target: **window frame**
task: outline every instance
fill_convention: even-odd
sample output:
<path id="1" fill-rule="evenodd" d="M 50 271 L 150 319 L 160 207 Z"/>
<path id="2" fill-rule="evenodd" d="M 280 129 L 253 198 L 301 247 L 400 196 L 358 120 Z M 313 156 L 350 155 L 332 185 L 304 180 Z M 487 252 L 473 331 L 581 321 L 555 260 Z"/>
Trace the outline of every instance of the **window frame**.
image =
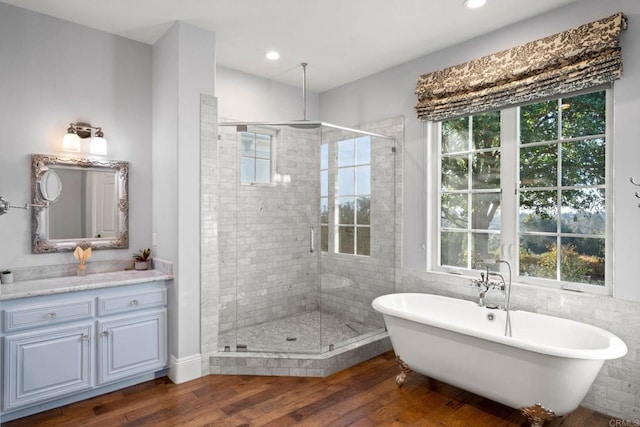
<path id="1" fill-rule="evenodd" d="M 328 223 L 319 222 L 320 231 L 324 225 L 328 230 L 328 251 L 323 250 L 322 232 L 321 231 L 320 249 L 321 255 L 355 257 L 364 259 L 371 258 L 373 249 L 372 240 L 372 211 L 368 212 L 370 216 L 369 224 L 358 224 L 357 219 L 357 200 L 359 196 L 368 196 L 371 204 L 373 197 L 373 181 L 372 177 L 373 171 L 373 141 L 370 135 L 363 135 L 323 142 L 320 147 L 327 145 L 328 159 L 327 168 L 322 169 L 322 151 L 320 151 L 320 160 L 318 164 L 318 183 L 322 186 L 322 172 L 326 170 L 328 183 L 328 196 L 319 195 L 320 209 L 322 205 L 322 199 L 326 197 L 328 201 Z M 357 168 L 369 166 L 369 194 L 340 195 L 339 187 L 339 174 L 341 169 L 352 168 L 354 176 L 354 189 L 357 188 Z M 340 198 L 352 197 L 354 201 L 353 224 L 341 224 L 339 220 L 340 208 Z M 354 253 L 340 252 L 340 241 L 339 237 L 340 227 L 352 227 L 354 231 L 353 240 Z M 339 144 L 345 141 L 353 141 L 354 147 L 354 163 L 340 166 L 339 161 Z M 357 141 L 364 137 L 368 138 L 370 156 L 369 163 L 358 163 L 357 156 Z M 369 229 L 369 254 L 358 253 L 358 227 Z"/>
<path id="2" fill-rule="evenodd" d="M 270 140 L 269 175 L 269 182 L 261 182 L 255 181 L 256 173 L 256 163 L 257 159 L 264 160 L 256 156 L 256 148 L 254 148 L 254 155 L 251 157 L 242 155 L 242 141 L 237 141 L 237 159 L 239 171 L 238 175 L 240 185 L 247 186 L 274 186 L 278 184 L 275 180 L 277 159 L 276 152 L 277 142 L 279 135 L 279 131 L 273 129 L 253 126 L 249 126 L 244 131 L 238 132 L 239 135 L 243 133 L 249 133 L 254 135 L 254 142 L 257 134 L 270 136 Z M 249 181 L 242 181 L 242 158 L 252 159 L 254 163 L 254 173 L 253 180 Z"/>
<path id="3" fill-rule="evenodd" d="M 605 204 L 605 228 L 604 232 L 605 250 L 605 272 L 604 285 L 569 282 L 521 275 L 519 261 L 519 183 L 520 159 L 519 150 L 521 145 L 519 139 L 519 105 L 501 109 L 500 129 L 501 149 L 501 231 L 500 258 L 508 261 L 512 265 L 512 282 L 548 288 L 564 289 L 594 294 L 611 295 L 613 278 L 613 153 L 612 129 L 613 117 L 613 87 L 605 86 L 556 96 L 531 102 L 525 105 L 601 91 L 605 92 Z M 481 268 L 473 269 L 440 265 L 441 255 L 441 246 L 440 225 L 442 188 L 441 151 L 441 139 L 442 129 L 441 122 L 426 122 L 427 149 L 425 162 L 429 171 L 427 175 L 429 195 L 426 200 L 428 246 L 426 267 L 427 271 L 451 275 L 476 277 Z M 507 266 L 499 265 L 502 274 L 508 274 Z"/>

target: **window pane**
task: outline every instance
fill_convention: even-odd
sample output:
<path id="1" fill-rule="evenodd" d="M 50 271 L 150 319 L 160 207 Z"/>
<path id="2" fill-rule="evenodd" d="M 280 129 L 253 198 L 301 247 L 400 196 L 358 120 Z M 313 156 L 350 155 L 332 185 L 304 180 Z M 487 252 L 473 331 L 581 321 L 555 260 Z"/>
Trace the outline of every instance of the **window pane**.
<path id="1" fill-rule="evenodd" d="M 605 244 L 603 238 L 562 238 L 561 269 L 561 280 L 566 281 L 599 285 L 604 285 L 605 268 L 604 257 Z"/>
<path id="2" fill-rule="evenodd" d="M 441 228 L 449 228 L 468 229 L 468 196 L 465 194 L 442 194 L 441 199 Z"/>
<path id="3" fill-rule="evenodd" d="M 521 147 L 520 152 L 520 183 L 521 187 L 553 187 L 557 186 L 557 145 L 543 145 L 545 146 Z"/>
<path id="4" fill-rule="evenodd" d="M 557 279 L 557 262 L 556 237 L 543 236 L 521 235 L 520 240 L 520 275 L 553 279 Z"/>
<path id="5" fill-rule="evenodd" d="M 492 112 L 475 115 L 473 117 L 473 137 L 472 139 L 474 148 L 479 149 L 496 147 L 500 147 L 500 111 Z"/>
<path id="6" fill-rule="evenodd" d="M 523 191 L 520 195 L 519 226 L 521 231 L 546 232 L 557 232 L 557 191 Z"/>
<path id="7" fill-rule="evenodd" d="M 328 252 L 328 236 L 329 238 L 328 231 L 328 225 L 321 225 L 320 229 L 321 233 L 320 240 L 321 251 Z"/>
<path id="8" fill-rule="evenodd" d="M 356 139 L 357 149 L 357 158 L 356 160 L 357 164 L 367 164 L 371 163 L 371 157 L 370 148 L 371 144 L 370 140 L 370 136 L 361 137 Z"/>
<path id="9" fill-rule="evenodd" d="M 354 169 L 356 168 L 341 168 L 338 172 L 338 195 L 351 195 L 355 194 Z"/>
<path id="10" fill-rule="evenodd" d="M 354 254 L 354 244 L 355 234 L 354 227 L 346 227 L 340 226 L 338 235 L 339 239 L 339 253 Z"/>
<path id="11" fill-rule="evenodd" d="M 256 134 L 256 157 L 266 159 L 268 159 L 272 156 L 270 155 L 271 149 L 271 137 L 268 135 Z"/>
<path id="12" fill-rule="evenodd" d="M 325 171 L 321 171 L 320 175 L 321 185 L 321 194 L 320 192 L 321 197 L 327 197 L 328 195 L 328 170 L 323 170 Z"/>
<path id="13" fill-rule="evenodd" d="M 354 165 L 355 161 L 354 140 L 348 140 L 344 141 L 340 141 L 338 144 L 338 166 L 347 166 Z"/>
<path id="14" fill-rule="evenodd" d="M 255 179 L 254 161 L 253 159 L 241 158 L 241 182 L 251 182 Z"/>
<path id="15" fill-rule="evenodd" d="M 321 150 L 320 157 L 321 161 L 320 168 L 323 169 L 328 169 L 329 159 L 329 149 L 328 144 L 322 144 L 321 146 Z"/>
<path id="16" fill-rule="evenodd" d="M 270 160 L 256 159 L 256 171 L 255 182 L 262 183 L 270 183 Z"/>
<path id="17" fill-rule="evenodd" d="M 328 224 L 329 220 L 328 198 L 324 197 L 320 199 L 320 222 L 323 224 Z"/>
<path id="18" fill-rule="evenodd" d="M 371 217 L 370 204 L 371 200 L 369 196 L 362 196 L 357 198 L 356 203 L 357 201 L 357 214 L 356 223 L 360 225 L 370 225 L 370 215 Z"/>
<path id="19" fill-rule="evenodd" d="M 561 225 L 563 233 L 586 234 L 595 234 L 604 235 L 605 231 L 605 193 L 604 189 L 587 189 L 583 190 L 566 190 L 562 191 L 562 217 Z"/>
<path id="20" fill-rule="evenodd" d="M 339 224 L 354 224 L 354 215 L 355 199 L 352 197 L 339 197 Z"/>
<path id="21" fill-rule="evenodd" d="M 255 153 L 255 142 L 253 133 L 241 132 L 241 144 L 240 148 L 241 152 L 241 156 L 254 157 Z"/>
<path id="22" fill-rule="evenodd" d="M 477 233 L 472 233 L 472 237 L 473 253 L 472 260 L 476 262 L 488 259 L 496 259 L 500 258 L 500 238 L 499 234 Z"/>
<path id="23" fill-rule="evenodd" d="M 534 142 L 552 141 L 558 139 L 558 100 L 553 100 L 520 107 L 520 142 L 523 144 Z"/>
<path id="24" fill-rule="evenodd" d="M 485 194 L 472 194 L 472 228 L 479 230 L 500 230 L 500 193 L 487 193 Z"/>
<path id="25" fill-rule="evenodd" d="M 585 185 L 603 185 L 605 182 L 605 141 L 600 139 L 562 143 L 562 185 L 568 186 Z"/>
<path id="26" fill-rule="evenodd" d="M 605 134 L 605 116 L 606 96 L 604 91 L 601 91 L 568 98 L 563 98 L 561 102 L 562 118 L 562 138 L 569 138 L 592 135 Z"/>
<path id="27" fill-rule="evenodd" d="M 356 185 L 357 189 L 355 194 L 362 195 L 367 195 L 371 193 L 370 172 L 370 166 L 361 166 L 356 168 Z"/>
<path id="28" fill-rule="evenodd" d="M 447 120 L 442 122 L 442 153 L 447 153 L 465 151 L 469 150 L 469 117 L 457 118 L 459 119 Z"/>
<path id="29" fill-rule="evenodd" d="M 500 188 L 500 151 L 493 151 L 491 152 L 485 152 L 477 153 L 472 156 L 473 161 L 472 168 L 473 189 L 495 189 Z"/>
<path id="30" fill-rule="evenodd" d="M 467 257 L 468 252 L 467 233 L 441 232 L 441 266 L 448 266 L 461 267 L 465 268 L 468 266 Z"/>
<path id="31" fill-rule="evenodd" d="M 442 158 L 441 166 L 442 168 L 442 190 L 463 190 L 468 189 L 468 156 L 464 155 L 465 156 L 454 156 Z"/>
<path id="32" fill-rule="evenodd" d="M 356 250 L 358 255 L 370 255 L 370 227 L 357 227 L 357 246 Z"/>

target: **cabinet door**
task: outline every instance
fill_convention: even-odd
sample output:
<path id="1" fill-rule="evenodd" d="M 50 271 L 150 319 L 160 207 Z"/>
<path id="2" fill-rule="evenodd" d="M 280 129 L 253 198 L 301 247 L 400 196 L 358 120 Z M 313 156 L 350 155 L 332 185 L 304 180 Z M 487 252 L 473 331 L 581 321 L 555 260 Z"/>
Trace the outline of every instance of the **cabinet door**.
<path id="1" fill-rule="evenodd" d="M 93 323 L 79 325 L 57 328 L 49 328 L 35 332 L 11 335 L 4 338 L 4 362 L 3 401 L 5 410 L 58 398 L 92 388 L 91 374 L 92 370 L 91 340 L 93 329 Z"/>
<path id="2" fill-rule="evenodd" d="M 142 314 L 121 316 L 98 322 L 98 331 L 100 338 L 98 343 L 99 361 L 98 382 L 101 384 L 143 373 L 152 372 L 166 367 L 167 361 L 167 341 L 166 308 Z"/>

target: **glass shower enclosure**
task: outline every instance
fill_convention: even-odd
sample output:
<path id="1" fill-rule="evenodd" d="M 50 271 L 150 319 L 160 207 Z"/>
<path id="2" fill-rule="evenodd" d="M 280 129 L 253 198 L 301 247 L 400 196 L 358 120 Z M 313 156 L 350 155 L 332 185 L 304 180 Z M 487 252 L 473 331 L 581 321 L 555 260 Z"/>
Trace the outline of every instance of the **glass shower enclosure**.
<path id="1" fill-rule="evenodd" d="M 377 296 L 393 292 L 395 280 L 395 139 L 383 135 L 316 122 L 302 121 L 277 123 L 221 123 L 219 129 L 219 218 L 220 272 L 219 351 L 321 353 L 340 348 L 384 331 L 383 319 L 371 309 L 371 301 Z"/>

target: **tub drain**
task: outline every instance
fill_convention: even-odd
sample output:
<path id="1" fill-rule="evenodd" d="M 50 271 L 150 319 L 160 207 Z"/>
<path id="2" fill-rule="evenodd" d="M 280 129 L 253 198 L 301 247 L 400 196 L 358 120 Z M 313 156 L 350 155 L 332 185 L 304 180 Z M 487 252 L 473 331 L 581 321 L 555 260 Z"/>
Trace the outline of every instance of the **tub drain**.
<path id="1" fill-rule="evenodd" d="M 297 339 L 297 337 L 286 337 L 286 341 L 296 341 Z"/>

